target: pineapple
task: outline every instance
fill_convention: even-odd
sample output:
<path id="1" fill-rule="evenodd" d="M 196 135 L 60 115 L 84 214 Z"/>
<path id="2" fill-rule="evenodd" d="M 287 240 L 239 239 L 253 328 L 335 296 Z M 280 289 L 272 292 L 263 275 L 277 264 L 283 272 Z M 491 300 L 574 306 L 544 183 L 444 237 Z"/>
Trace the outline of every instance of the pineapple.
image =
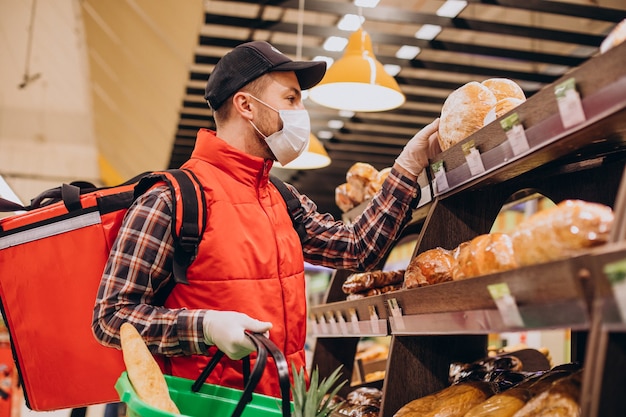
<path id="1" fill-rule="evenodd" d="M 300 373 L 292 363 L 293 381 L 292 394 L 294 405 L 293 417 L 327 417 L 331 412 L 343 403 L 332 403 L 332 399 L 347 381 L 345 380 L 332 388 L 336 383 L 341 375 L 340 373 L 342 366 L 338 367 L 330 376 L 319 381 L 319 372 L 316 366 L 312 373 L 308 390 L 306 384 L 305 370 L 301 368 Z"/>

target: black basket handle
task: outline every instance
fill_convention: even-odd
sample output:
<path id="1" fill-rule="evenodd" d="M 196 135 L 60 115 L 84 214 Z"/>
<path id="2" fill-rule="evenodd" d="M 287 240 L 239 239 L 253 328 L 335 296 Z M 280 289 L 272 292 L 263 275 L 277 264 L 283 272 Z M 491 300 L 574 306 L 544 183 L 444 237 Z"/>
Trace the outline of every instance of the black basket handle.
<path id="1" fill-rule="evenodd" d="M 252 394 L 257 385 L 260 380 L 266 365 L 268 355 L 272 356 L 276 365 L 278 374 L 282 401 L 282 409 L 283 417 L 291 417 L 290 398 L 290 388 L 289 369 L 285 357 L 275 344 L 262 334 L 254 333 L 246 331 L 246 334 L 255 345 L 257 349 L 257 356 L 254 367 L 250 373 L 249 369 L 249 356 L 244 359 L 244 381 L 245 387 L 241 397 L 231 417 L 240 417 L 245 407 L 252 399 Z M 191 390 L 195 392 L 199 391 L 211 372 L 224 355 L 219 349 L 193 384 Z M 246 373 L 251 374 L 246 379 Z M 248 372 L 245 371 L 247 366 Z"/>

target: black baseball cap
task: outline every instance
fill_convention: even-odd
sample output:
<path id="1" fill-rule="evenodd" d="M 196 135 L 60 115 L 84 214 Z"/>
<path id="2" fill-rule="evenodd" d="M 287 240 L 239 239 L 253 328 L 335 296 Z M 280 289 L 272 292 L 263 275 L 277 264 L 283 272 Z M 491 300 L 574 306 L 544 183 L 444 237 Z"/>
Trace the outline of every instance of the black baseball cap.
<path id="1" fill-rule="evenodd" d="M 216 110 L 231 96 L 247 84 L 264 74 L 274 71 L 295 71 L 301 90 L 306 90 L 320 82 L 326 72 L 326 63 L 322 61 L 293 61 L 269 43 L 264 41 L 254 41 L 241 44 L 222 57 L 218 62 L 209 77 L 205 90 L 205 98 L 212 109 Z"/>

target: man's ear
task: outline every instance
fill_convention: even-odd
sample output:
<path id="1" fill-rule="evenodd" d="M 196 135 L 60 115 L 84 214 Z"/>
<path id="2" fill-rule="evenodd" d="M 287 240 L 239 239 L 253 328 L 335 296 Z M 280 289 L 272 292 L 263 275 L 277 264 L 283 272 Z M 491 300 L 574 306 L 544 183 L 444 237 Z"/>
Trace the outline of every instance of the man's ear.
<path id="1" fill-rule="evenodd" d="M 233 107 L 241 116 L 249 120 L 253 119 L 252 109 L 254 105 L 251 99 L 249 94 L 240 91 L 234 94 L 232 99 Z"/>

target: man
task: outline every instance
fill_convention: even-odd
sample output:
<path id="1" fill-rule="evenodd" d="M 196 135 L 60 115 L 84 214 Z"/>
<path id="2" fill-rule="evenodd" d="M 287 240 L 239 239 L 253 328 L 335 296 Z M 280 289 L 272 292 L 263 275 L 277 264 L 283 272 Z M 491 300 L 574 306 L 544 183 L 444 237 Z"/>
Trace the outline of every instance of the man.
<path id="1" fill-rule="evenodd" d="M 313 202 L 289 185 L 302 204 L 307 235 L 302 244 L 294 229 L 283 199 L 267 178 L 273 162 L 288 163 L 307 148 L 311 123 L 302 102 L 301 91 L 317 84 L 323 77 L 326 67 L 324 62 L 294 62 L 266 42 L 249 42 L 236 47 L 219 61 L 208 80 L 205 97 L 214 113 L 216 132 L 200 129 L 192 156 L 182 167 L 192 170 L 202 183 L 208 207 L 207 227 L 195 260 L 186 272 L 189 285 L 179 284 L 167 290 L 172 274 L 172 237 L 170 232 L 172 197 L 166 187 L 157 187 L 142 196 L 128 212 L 105 268 L 94 311 L 93 330 L 98 340 L 105 345 L 119 347 L 119 328 L 124 321 L 131 322 L 139 331 L 166 373 L 194 380 L 218 347 L 227 355 L 209 377 L 209 383 L 242 388 L 241 358 L 255 350 L 243 331 L 266 332 L 298 370 L 305 366 L 306 302 L 303 261 L 338 269 L 367 270 L 376 266 L 407 223 L 420 196 L 417 176 L 428 163 L 428 149 L 435 147 L 438 121 L 433 122 L 409 141 L 397 160 L 389 177 L 362 216 L 353 224 L 347 225 L 317 211 Z M 279 397 L 280 391 L 275 373 L 268 369 L 256 390 L 261 393 Z M 156 302 L 164 296 L 162 291 L 170 291 L 163 303 Z"/>

